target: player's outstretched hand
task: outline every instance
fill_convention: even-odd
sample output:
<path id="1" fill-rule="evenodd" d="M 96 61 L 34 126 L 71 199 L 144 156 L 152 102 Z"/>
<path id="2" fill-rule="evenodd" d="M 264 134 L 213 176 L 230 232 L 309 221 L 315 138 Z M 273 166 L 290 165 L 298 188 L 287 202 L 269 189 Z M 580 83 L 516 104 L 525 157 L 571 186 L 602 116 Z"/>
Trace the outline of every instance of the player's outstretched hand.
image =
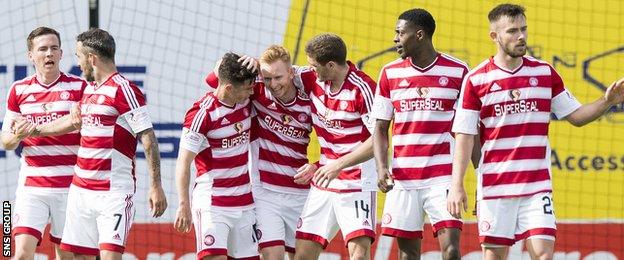
<path id="1" fill-rule="evenodd" d="M 161 186 L 156 186 L 158 187 L 151 186 L 149 192 L 149 205 L 152 217 L 160 217 L 165 211 L 167 207 L 167 204 L 166 197 L 163 190 Z"/>
<path id="2" fill-rule="evenodd" d="M 191 216 L 191 212 L 189 203 L 182 203 L 178 209 L 176 214 L 176 218 L 174 223 L 174 227 L 178 232 L 182 232 L 186 233 L 190 232 L 192 220 Z"/>
<path id="3" fill-rule="evenodd" d="M 394 181 L 388 169 L 387 168 L 383 168 L 381 169 L 377 169 L 378 177 L 378 186 L 380 190 L 384 193 L 385 193 L 393 189 L 394 185 Z"/>
<path id="4" fill-rule="evenodd" d="M 615 82 L 607 89 L 605 94 L 605 98 L 610 105 L 616 105 L 624 102 L 624 78 L 621 79 Z"/>
<path id="5" fill-rule="evenodd" d="M 294 182 L 298 184 L 303 185 L 308 184 L 314 175 L 314 173 L 317 169 L 316 165 L 312 164 L 304 164 L 304 165 L 300 167 L 297 171 L 297 173 L 294 177 Z"/>
<path id="6" fill-rule="evenodd" d="M 466 212 L 468 207 L 467 202 L 467 196 L 465 191 L 463 187 L 458 187 L 452 186 L 448 193 L 447 202 L 447 209 L 452 216 L 460 220 L 462 216 L 462 212 Z"/>
<path id="7" fill-rule="evenodd" d="M 334 162 L 328 164 L 321 167 L 317 170 L 316 171 L 313 178 L 314 183 L 319 186 L 325 188 L 327 188 L 332 180 L 336 178 L 340 173 L 341 169 L 338 165 L 338 161 L 332 161 Z"/>
<path id="8" fill-rule="evenodd" d="M 71 122 L 73 126 L 74 126 L 76 130 L 80 130 L 81 128 L 82 123 L 81 114 L 81 108 L 80 104 L 76 104 L 71 108 L 70 112 Z"/>
<path id="9" fill-rule="evenodd" d="M 242 63 L 240 64 L 253 72 L 254 72 L 258 71 L 259 65 L 259 64 L 258 60 L 253 57 L 246 55 L 242 55 L 238 60 L 239 63 Z"/>

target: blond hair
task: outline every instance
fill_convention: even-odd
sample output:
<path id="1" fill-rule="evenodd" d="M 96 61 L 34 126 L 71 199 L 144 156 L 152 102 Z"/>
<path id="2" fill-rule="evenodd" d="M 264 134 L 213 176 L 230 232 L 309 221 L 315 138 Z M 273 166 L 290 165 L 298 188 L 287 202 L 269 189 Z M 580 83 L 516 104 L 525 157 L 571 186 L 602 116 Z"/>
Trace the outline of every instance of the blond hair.
<path id="1" fill-rule="evenodd" d="M 277 45 L 272 45 L 268 48 L 261 54 L 260 58 L 260 62 L 269 64 L 280 60 L 286 63 L 290 63 L 290 59 L 291 59 L 289 52 L 283 46 Z"/>

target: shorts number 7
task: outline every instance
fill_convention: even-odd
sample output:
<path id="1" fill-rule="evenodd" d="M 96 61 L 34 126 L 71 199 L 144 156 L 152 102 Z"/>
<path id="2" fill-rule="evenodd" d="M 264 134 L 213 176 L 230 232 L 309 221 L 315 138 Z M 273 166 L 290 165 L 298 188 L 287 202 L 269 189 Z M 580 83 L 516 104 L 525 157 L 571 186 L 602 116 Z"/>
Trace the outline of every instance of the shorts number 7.
<path id="1" fill-rule="evenodd" d="M 117 217 L 117 222 L 115 226 L 114 231 L 118 231 L 117 230 L 119 226 L 122 215 L 122 214 L 117 213 L 113 215 L 115 216 L 113 217 Z"/>

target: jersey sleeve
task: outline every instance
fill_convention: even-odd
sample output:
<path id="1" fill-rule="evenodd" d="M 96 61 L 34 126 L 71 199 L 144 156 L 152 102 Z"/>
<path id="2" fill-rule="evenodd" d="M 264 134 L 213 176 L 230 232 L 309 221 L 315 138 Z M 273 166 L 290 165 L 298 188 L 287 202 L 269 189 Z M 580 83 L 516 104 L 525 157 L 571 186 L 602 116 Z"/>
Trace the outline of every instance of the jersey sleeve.
<path id="1" fill-rule="evenodd" d="M 126 121 L 134 133 L 138 133 L 145 130 L 153 127 L 145 101 L 145 97 L 139 88 L 127 81 L 120 82 L 115 99 L 115 107 L 119 112 L 122 119 Z"/>
<path id="2" fill-rule="evenodd" d="M 366 77 L 362 77 L 364 82 L 359 84 L 361 86 L 360 88 L 359 94 L 356 98 L 356 108 L 360 114 L 363 122 L 366 127 L 371 135 L 374 131 L 374 126 L 375 124 L 373 119 L 371 116 L 373 110 L 373 106 L 374 94 L 378 85 L 371 79 Z"/>
<path id="3" fill-rule="evenodd" d="M 394 114 L 394 108 L 392 102 L 390 98 L 390 88 L 388 80 L 384 69 L 381 70 L 378 84 L 374 99 L 373 110 L 371 114 L 371 117 L 376 119 L 391 120 Z"/>
<path id="4" fill-rule="evenodd" d="M 482 105 L 481 101 L 478 95 L 475 87 L 472 83 L 470 75 L 464 78 L 460 92 L 460 94 L 456 108 L 456 113 L 452 128 L 452 132 L 466 134 L 477 135 L 478 133 L 479 115 Z"/>
<path id="5" fill-rule="evenodd" d="M 310 95 L 311 91 L 312 92 L 317 79 L 316 76 L 311 68 L 304 66 L 293 66 L 295 76 L 293 80 L 294 80 L 295 84 L 303 87 L 303 90 L 306 95 Z"/>
<path id="6" fill-rule="evenodd" d="M 21 112 L 19 106 L 14 86 L 11 86 L 7 94 L 4 119 L 2 125 L 2 132 L 12 132 L 11 127 L 13 126 L 15 119 L 21 116 Z"/>
<path id="7" fill-rule="evenodd" d="M 218 85 L 218 78 L 214 72 L 212 70 L 205 78 L 205 82 L 207 85 L 208 91 L 210 92 L 214 92 L 216 89 Z"/>
<path id="8" fill-rule="evenodd" d="M 209 147 L 209 144 L 206 136 L 208 131 L 208 127 L 209 115 L 205 107 L 200 107 L 201 102 L 197 102 L 187 111 L 184 118 L 183 129 L 180 140 L 180 148 L 190 151 L 196 154 Z"/>
<path id="9" fill-rule="evenodd" d="M 550 67 L 551 71 L 552 87 L 552 105 L 551 110 L 559 120 L 560 119 L 564 118 L 575 111 L 582 106 L 580 103 L 565 87 L 563 81 L 561 77 L 554 68 Z"/>

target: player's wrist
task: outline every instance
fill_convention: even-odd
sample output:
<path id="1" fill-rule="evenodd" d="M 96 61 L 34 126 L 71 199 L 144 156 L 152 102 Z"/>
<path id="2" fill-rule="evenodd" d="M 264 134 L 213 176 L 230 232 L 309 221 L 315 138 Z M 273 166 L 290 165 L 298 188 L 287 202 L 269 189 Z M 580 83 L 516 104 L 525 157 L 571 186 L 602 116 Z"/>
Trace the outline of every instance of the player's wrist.
<path id="1" fill-rule="evenodd" d="M 150 188 L 153 189 L 162 189 L 162 183 L 160 179 L 156 180 L 152 180 L 151 185 L 150 183 Z"/>
<path id="2" fill-rule="evenodd" d="M 40 125 L 36 125 L 34 129 L 30 134 L 30 136 L 35 137 L 40 136 L 41 132 Z M 25 136 L 22 138 L 21 139 L 25 138 Z"/>

